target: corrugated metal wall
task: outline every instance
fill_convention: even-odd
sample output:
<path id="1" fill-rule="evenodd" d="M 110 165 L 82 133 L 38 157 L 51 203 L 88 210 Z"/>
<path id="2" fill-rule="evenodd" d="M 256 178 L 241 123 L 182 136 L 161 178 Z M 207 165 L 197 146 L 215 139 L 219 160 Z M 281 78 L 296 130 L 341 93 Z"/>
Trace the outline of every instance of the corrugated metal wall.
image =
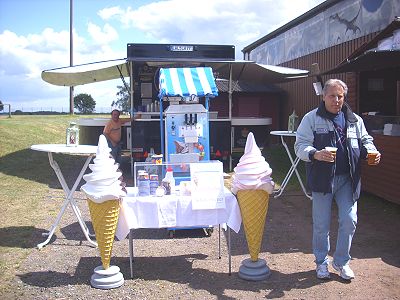
<path id="1" fill-rule="evenodd" d="M 371 40 L 377 33 L 373 33 L 326 49 L 316 52 L 282 64 L 282 66 L 300 69 L 310 70 L 313 63 L 318 63 L 321 72 L 326 71 L 333 68 L 343 61 L 354 51 L 363 44 Z M 289 116 L 294 109 L 301 118 L 305 113 L 314 108 L 319 104 L 321 97 L 316 95 L 312 84 L 316 79 L 310 77 L 278 85 L 287 92 L 287 100 L 283 106 L 281 118 L 282 122 L 280 125 L 282 129 L 286 129 L 287 124 L 285 124 Z M 354 73 L 336 74 L 327 76 L 323 76 L 323 82 L 330 78 L 337 78 L 346 82 L 349 88 L 349 93 L 347 101 L 355 112 L 358 112 L 358 77 Z"/>

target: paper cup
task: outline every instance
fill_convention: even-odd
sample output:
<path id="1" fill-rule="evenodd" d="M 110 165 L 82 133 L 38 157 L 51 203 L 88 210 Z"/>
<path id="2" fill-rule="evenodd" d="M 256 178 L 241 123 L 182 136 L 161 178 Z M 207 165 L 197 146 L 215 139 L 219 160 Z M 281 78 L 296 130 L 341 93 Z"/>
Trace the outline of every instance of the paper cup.
<path id="1" fill-rule="evenodd" d="M 374 164 L 377 154 L 380 152 L 376 151 L 368 151 L 368 165 L 375 165 L 375 162 Z"/>
<path id="2" fill-rule="evenodd" d="M 325 150 L 327 150 L 331 152 L 334 156 L 333 162 L 336 158 L 336 156 L 337 148 L 335 147 L 325 147 Z"/>

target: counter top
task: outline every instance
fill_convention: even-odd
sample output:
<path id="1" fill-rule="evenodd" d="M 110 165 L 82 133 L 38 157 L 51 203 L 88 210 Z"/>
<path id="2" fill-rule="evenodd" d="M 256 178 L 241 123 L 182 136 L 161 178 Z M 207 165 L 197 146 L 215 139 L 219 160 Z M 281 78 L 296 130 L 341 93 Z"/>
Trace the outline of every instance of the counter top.
<path id="1" fill-rule="evenodd" d="M 271 125 L 272 123 L 272 118 L 265 117 L 265 118 L 245 117 L 233 117 L 231 122 L 233 126 L 241 126 L 246 125 L 250 126 L 255 125 Z"/>
<path id="2" fill-rule="evenodd" d="M 108 118 L 82 118 L 84 119 L 79 119 L 77 123 L 79 126 L 96 127 L 101 127 L 105 126 L 108 120 L 111 120 Z M 141 118 L 134 121 L 136 122 L 158 122 L 161 120 L 158 118 L 152 118 L 144 117 L 146 118 Z M 221 122 L 226 121 L 224 122 L 231 121 L 227 118 L 220 118 L 216 119 L 210 119 L 211 122 Z M 132 126 L 131 125 L 130 122 L 123 124 L 123 126 L 128 127 Z M 146 113 L 151 117 L 153 114 L 155 117 L 154 113 Z"/>

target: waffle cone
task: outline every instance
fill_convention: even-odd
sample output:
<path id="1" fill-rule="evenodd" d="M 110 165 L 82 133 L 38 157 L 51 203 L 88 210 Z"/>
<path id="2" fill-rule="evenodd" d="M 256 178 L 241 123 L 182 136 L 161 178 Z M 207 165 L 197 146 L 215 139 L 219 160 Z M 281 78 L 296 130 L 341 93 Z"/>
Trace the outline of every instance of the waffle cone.
<path id="1" fill-rule="evenodd" d="M 102 264 L 104 269 L 108 269 L 110 265 L 111 254 L 113 245 L 116 228 L 118 220 L 120 207 L 119 200 L 109 200 L 102 203 L 96 203 L 88 199 L 88 204 L 92 222 L 94 229 L 100 253 Z"/>
<path id="2" fill-rule="evenodd" d="M 269 195 L 266 191 L 262 190 L 240 190 L 237 194 L 238 201 L 240 208 L 243 223 L 247 242 L 251 259 L 253 261 L 257 261 L 261 245 L 264 229 L 269 200 Z"/>

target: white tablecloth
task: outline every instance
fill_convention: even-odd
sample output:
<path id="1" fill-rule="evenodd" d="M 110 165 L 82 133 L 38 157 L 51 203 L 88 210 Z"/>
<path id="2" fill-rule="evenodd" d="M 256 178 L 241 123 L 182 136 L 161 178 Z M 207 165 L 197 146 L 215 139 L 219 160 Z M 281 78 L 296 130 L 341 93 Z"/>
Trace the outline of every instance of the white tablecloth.
<path id="1" fill-rule="evenodd" d="M 116 237 L 120 240 L 125 239 L 128 234 L 130 229 L 145 228 L 169 228 L 199 226 L 203 226 L 225 224 L 237 233 L 239 232 L 242 220 L 241 218 L 240 209 L 235 196 L 226 188 L 224 189 L 225 201 L 225 209 L 210 209 L 192 210 L 192 199 L 190 196 L 170 195 L 159 197 L 152 196 L 144 197 L 136 197 L 129 194 L 123 198 L 116 232 Z"/>

